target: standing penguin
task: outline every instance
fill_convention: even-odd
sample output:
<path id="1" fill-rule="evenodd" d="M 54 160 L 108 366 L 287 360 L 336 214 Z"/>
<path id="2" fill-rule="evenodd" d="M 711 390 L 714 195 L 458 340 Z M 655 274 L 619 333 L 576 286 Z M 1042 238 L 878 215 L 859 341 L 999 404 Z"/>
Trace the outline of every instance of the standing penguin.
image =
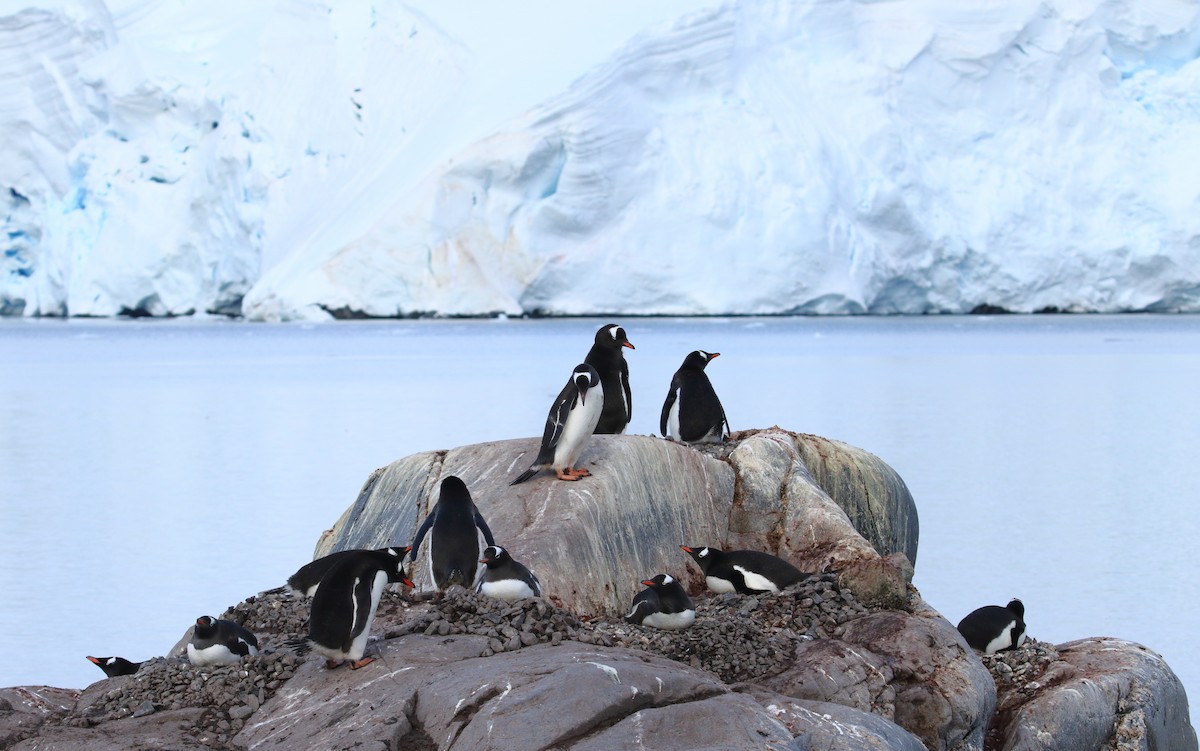
<path id="1" fill-rule="evenodd" d="M 482 533 L 487 545 L 495 545 L 492 532 L 475 505 L 465 484 L 458 476 L 449 475 L 442 481 L 438 500 L 418 530 L 411 548 L 412 558 L 415 562 L 423 537 L 432 530 L 429 555 L 431 577 L 438 589 L 444 589 L 456 583 L 469 589 L 474 582 L 480 554 L 477 529 Z"/>
<path id="2" fill-rule="evenodd" d="M 403 554 L 397 549 L 348 551 L 335 562 L 320 581 L 311 603 L 308 638 L 286 642 L 300 656 L 315 651 L 325 656 L 327 668 L 336 668 L 347 660 L 353 670 L 374 662 L 374 658 L 364 658 L 370 628 L 385 588 L 389 582 L 398 581 L 409 587 L 414 586 L 403 571 Z"/>
<path id="3" fill-rule="evenodd" d="M 514 485 L 529 479 L 542 469 L 553 468 L 560 480 L 576 481 L 591 474 L 587 469 L 573 469 L 588 440 L 596 429 L 604 403 L 604 391 L 597 370 L 591 365 L 584 363 L 575 367 L 570 378 L 555 400 L 548 414 L 539 453 L 531 466 L 509 484 Z"/>
<path id="4" fill-rule="evenodd" d="M 722 551 L 716 548 L 679 546 L 694 559 L 705 575 L 708 588 L 717 593 L 761 594 L 767 592 L 777 592 L 808 577 L 788 562 L 771 554 L 750 550 Z"/>
<path id="5" fill-rule="evenodd" d="M 628 366 L 623 354 L 623 348 L 636 349 L 629 341 L 623 328 L 616 324 L 608 324 L 597 330 L 594 343 L 585 358 L 585 363 L 593 366 L 599 374 L 601 384 L 603 388 L 603 411 L 594 432 L 598 434 L 619 434 L 624 432 L 633 415 Z"/>
<path id="6" fill-rule="evenodd" d="M 696 350 L 688 355 L 673 376 L 660 418 L 660 431 L 662 435 L 684 443 L 721 443 L 728 433 L 728 424 L 723 407 L 705 371 L 705 366 L 720 354 Z"/>
<path id="7" fill-rule="evenodd" d="M 344 558 L 364 551 L 357 549 L 352 549 L 335 552 L 314 560 L 303 566 L 287 579 L 287 586 L 296 597 L 313 597 L 322 579 L 335 564 Z M 401 559 L 410 551 L 409 546 L 379 549 L 375 552 L 388 553 Z"/>
<path id="8" fill-rule="evenodd" d="M 1014 649 L 1021 646 L 1025 640 L 1024 606 L 1021 600 L 1013 599 L 1004 607 L 992 605 L 982 607 L 974 610 L 961 620 L 957 627 L 964 638 L 972 648 L 989 655 L 1001 651 Z"/>
<path id="9" fill-rule="evenodd" d="M 525 598 L 541 596 L 540 583 L 535 575 L 525 566 L 511 557 L 507 550 L 502 547 L 493 545 L 486 548 L 480 561 L 485 567 L 476 584 L 475 591 L 501 600 L 510 602 Z"/>
<path id="10" fill-rule="evenodd" d="M 192 637 L 187 645 L 187 654 L 191 663 L 196 666 L 227 665 L 237 664 L 243 657 L 258 655 L 258 642 L 254 634 L 239 624 L 226 620 L 218 620 L 206 615 L 197 618 Z"/>
<path id="11" fill-rule="evenodd" d="M 121 657 L 101 657 L 87 656 L 86 659 L 97 666 L 110 678 L 125 675 L 135 674 L 143 663 L 139 662 L 133 662 Z"/>
<path id="12" fill-rule="evenodd" d="M 683 629 L 691 626 L 695 620 L 694 605 L 686 592 L 676 579 L 666 574 L 660 574 L 641 583 L 648 588 L 636 594 L 633 600 L 631 612 L 624 617 L 628 622 L 661 629 Z"/>

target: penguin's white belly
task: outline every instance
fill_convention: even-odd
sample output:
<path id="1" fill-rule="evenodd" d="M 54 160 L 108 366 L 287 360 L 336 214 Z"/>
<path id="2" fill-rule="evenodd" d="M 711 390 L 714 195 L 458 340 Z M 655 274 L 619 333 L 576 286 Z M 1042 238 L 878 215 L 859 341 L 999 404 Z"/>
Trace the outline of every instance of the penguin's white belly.
<path id="1" fill-rule="evenodd" d="M 574 467 L 588 440 L 594 432 L 603 408 L 603 397 L 602 388 L 598 386 L 588 391 L 585 405 L 578 404 L 569 412 L 560 438 L 555 449 L 553 467 L 556 471 Z"/>
<path id="2" fill-rule="evenodd" d="M 482 583 L 480 589 L 483 594 L 501 600 L 509 602 L 525 598 L 534 597 L 535 593 L 526 582 L 514 579 L 502 580 Z"/>
<path id="3" fill-rule="evenodd" d="M 679 416 L 681 400 L 681 389 L 677 388 L 675 392 L 675 398 L 669 410 L 667 418 L 667 436 L 677 441 L 682 441 L 679 425 Z"/>
<path id="4" fill-rule="evenodd" d="M 1012 630 L 1016 627 L 1016 622 L 1012 621 L 1001 632 L 1001 633 L 989 642 L 984 649 L 984 653 L 990 655 L 1007 648 L 1012 645 Z M 1023 634 L 1019 637 L 1017 646 L 1024 642 L 1025 635 Z"/>
<path id="5" fill-rule="evenodd" d="M 656 628 L 670 630 L 675 630 L 689 627 L 695 622 L 695 612 L 692 608 L 684 611 L 675 613 L 666 613 L 660 612 L 651 614 L 643 619 L 642 624 Z"/>
<path id="6" fill-rule="evenodd" d="M 234 653 L 224 644 L 214 644 L 199 650 L 190 643 L 186 645 L 189 661 L 196 666 L 230 665 L 239 663 L 243 657 Z M 250 656 L 256 655 L 257 651 L 252 645 L 248 645 Z"/>
<path id="7" fill-rule="evenodd" d="M 347 659 L 354 660 L 360 660 L 365 652 L 369 636 L 370 629 L 383 592 L 388 583 L 388 574 L 381 570 L 376 572 L 371 589 L 371 600 L 369 604 L 369 611 L 361 632 L 355 635 L 350 649 L 347 654 Z M 360 604 L 355 600 L 355 615 Z M 358 619 L 356 617 L 352 623 Z"/>
<path id="8" fill-rule="evenodd" d="M 712 576 L 706 576 L 706 583 L 710 591 L 721 594 L 732 593 L 737 590 L 731 581 Z"/>
<path id="9" fill-rule="evenodd" d="M 753 590 L 762 591 L 779 592 L 779 588 L 772 581 L 761 575 L 745 568 L 741 566 L 735 565 L 733 569 L 741 573 L 746 587 Z"/>

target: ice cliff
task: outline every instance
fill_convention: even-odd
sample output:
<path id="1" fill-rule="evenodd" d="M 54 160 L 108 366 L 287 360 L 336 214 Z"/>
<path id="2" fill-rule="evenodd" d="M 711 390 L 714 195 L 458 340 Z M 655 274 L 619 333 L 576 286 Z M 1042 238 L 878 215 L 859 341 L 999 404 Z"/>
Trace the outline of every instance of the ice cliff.
<path id="1" fill-rule="evenodd" d="M 472 55 L 417 12 L 383 3 L 251 3 L 236 18 L 155 25 L 161 4 L 46 1 L 0 18 L 0 116 L 5 242 L 0 264 L 0 311 L 12 315 L 232 312 L 267 320 L 353 315 L 532 313 L 561 314 L 889 313 L 966 312 L 985 304 L 1014 310 L 1199 311 L 1200 292 L 1200 5 L 1172 0 L 1065 0 L 1002 2 L 799 0 L 729 2 L 639 35 L 559 95 L 430 165 Z"/>

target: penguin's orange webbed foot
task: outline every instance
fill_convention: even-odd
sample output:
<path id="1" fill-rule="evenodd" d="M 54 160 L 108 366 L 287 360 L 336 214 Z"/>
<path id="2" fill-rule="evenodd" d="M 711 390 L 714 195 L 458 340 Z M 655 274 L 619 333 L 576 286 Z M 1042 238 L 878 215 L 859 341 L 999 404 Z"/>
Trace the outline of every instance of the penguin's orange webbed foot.
<path id="1" fill-rule="evenodd" d="M 556 471 L 558 479 L 566 481 L 578 481 L 582 477 L 570 474 L 561 470 Z"/>
<path id="2" fill-rule="evenodd" d="M 341 666 L 345 662 L 343 661 L 328 659 L 326 661 L 326 668 L 330 670 L 335 669 Z"/>
<path id="3" fill-rule="evenodd" d="M 571 475 L 577 477 L 587 477 L 591 475 L 590 471 L 586 469 L 580 468 L 578 469 L 567 469 L 566 472 Z"/>
<path id="4" fill-rule="evenodd" d="M 348 664 L 352 670 L 356 670 L 372 663 L 377 659 L 373 657 L 365 657 L 358 660 L 352 661 Z"/>

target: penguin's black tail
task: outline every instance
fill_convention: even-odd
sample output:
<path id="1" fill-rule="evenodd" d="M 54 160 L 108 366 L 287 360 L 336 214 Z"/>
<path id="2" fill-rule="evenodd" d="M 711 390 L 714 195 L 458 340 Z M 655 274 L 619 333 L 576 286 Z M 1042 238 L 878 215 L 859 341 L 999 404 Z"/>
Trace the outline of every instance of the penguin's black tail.
<path id="1" fill-rule="evenodd" d="M 310 641 L 306 638 L 298 638 L 285 641 L 284 645 L 292 651 L 298 656 L 306 656 L 312 649 Z"/>
<path id="2" fill-rule="evenodd" d="M 528 469 L 516 478 L 510 482 L 510 486 L 521 483 L 531 478 L 539 471 L 541 467 L 535 464 Z"/>

